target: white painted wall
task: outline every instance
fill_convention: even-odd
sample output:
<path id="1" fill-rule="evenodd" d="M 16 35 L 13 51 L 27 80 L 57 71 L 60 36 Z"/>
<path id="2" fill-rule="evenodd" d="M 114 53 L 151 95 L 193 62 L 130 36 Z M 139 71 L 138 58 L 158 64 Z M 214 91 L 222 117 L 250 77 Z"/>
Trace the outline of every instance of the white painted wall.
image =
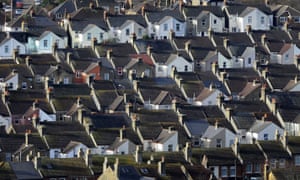
<path id="1" fill-rule="evenodd" d="M 0 58 L 12 58 L 13 56 L 13 50 L 15 49 L 19 49 L 19 54 L 24 54 L 26 53 L 26 49 L 25 45 L 13 38 L 9 38 L 8 40 L 3 43 L 0 44 Z"/>
<path id="2" fill-rule="evenodd" d="M 54 44 L 55 43 L 57 43 L 58 47 L 59 48 L 65 48 L 67 45 L 67 43 L 65 39 L 58 36 L 52 32 L 48 31 L 45 31 L 41 36 L 43 37 L 39 39 L 38 38 L 36 42 L 37 52 L 40 53 L 52 53 L 52 48 Z"/>
<path id="3" fill-rule="evenodd" d="M 97 26 L 93 24 L 89 24 L 88 26 L 84 28 L 81 34 L 82 34 L 82 38 L 79 38 L 79 41 L 74 41 L 78 43 L 80 47 L 90 47 L 92 44 L 93 37 L 97 39 L 97 43 L 100 43 L 109 38 L 109 36 L 107 32 Z"/>
<path id="4" fill-rule="evenodd" d="M 251 28 L 254 30 L 270 30 L 270 26 L 273 24 L 271 24 L 269 16 L 264 13 L 258 9 L 255 8 L 255 9 L 245 16 L 243 17 L 238 17 L 237 19 L 238 25 L 238 29 L 242 30 L 240 31 L 245 33 L 247 25 L 251 25 Z M 251 17 L 251 21 L 250 22 L 248 21 L 249 17 Z M 262 19 L 263 17 L 263 21 Z"/>

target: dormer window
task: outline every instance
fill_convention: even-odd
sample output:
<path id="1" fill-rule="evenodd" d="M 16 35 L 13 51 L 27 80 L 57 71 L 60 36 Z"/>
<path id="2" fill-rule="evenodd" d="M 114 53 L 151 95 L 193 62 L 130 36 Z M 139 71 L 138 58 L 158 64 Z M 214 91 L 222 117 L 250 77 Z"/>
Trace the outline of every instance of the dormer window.
<path id="1" fill-rule="evenodd" d="M 22 82 L 22 89 L 27 89 L 27 82 Z"/>
<path id="2" fill-rule="evenodd" d="M 130 34 L 130 29 L 126 29 L 126 36 L 129 36 Z"/>

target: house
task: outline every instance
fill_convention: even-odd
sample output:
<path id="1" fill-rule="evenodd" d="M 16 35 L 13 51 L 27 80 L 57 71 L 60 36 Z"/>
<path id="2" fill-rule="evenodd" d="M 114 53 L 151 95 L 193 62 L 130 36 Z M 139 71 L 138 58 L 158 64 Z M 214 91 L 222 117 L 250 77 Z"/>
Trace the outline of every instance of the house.
<path id="1" fill-rule="evenodd" d="M 133 87 L 139 96 L 139 98 L 144 105 L 144 108 L 149 109 L 171 109 L 172 107 L 172 103 L 174 99 L 178 98 L 178 100 L 183 100 L 184 98 L 180 90 L 172 79 L 168 78 L 148 78 L 150 79 L 137 80 L 133 82 Z"/>
<path id="2" fill-rule="evenodd" d="M 174 9 L 176 10 L 167 10 L 156 12 L 146 12 L 145 14 L 145 18 L 147 23 L 147 27 L 148 35 L 150 38 L 157 39 L 169 39 L 170 35 L 170 32 L 174 32 L 174 36 L 181 36 L 179 37 L 185 36 L 186 32 L 186 24 L 185 20 L 183 16 L 179 11 L 179 9 Z"/>
<path id="3" fill-rule="evenodd" d="M 167 129 L 162 129 L 162 130 L 159 134 L 157 138 L 153 140 L 152 145 L 152 150 L 156 152 L 164 151 L 173 152 L 171 151 L 176 151 L 178 144 L 178 133 L 176 130 L 172 130 L 171 128 Z"/>
<path id="4" fill-rule="evenodd" d="M 267 162 L 268 168 L 269 166 L 269 171 L 275 170 L 281 168 L 288 168 L 292 167 L 291 160 L 291 154 L 287 151 L 286 146 L 288 144 L 281 143 L 275 140 L 273 141 L 258 141 L 258 145 L 260 149 L 262 149 L 263 152 L 265 157 L 268 161 Z M 286 141 L 284 140 L 286 135 L 283 135 L 283 141 Z"/>
<path id="5" fill-rule="evenodd" d="M 91 93 L 91 91 L 90 87 L 86 84 L 71 84 L 63 85 L 65 84 L 61 84 L 57 85 L 53 85 L 49 94 L 51 103 L 55 110 L 56 114 L 57 120 L 71 120 L 69 114 L 65 113 L 72 112 L 76 112 L 77 110 L 76 106 L 83 106 L 81 107 L 86 108 L 91 112 L 99 112 L 100 110 L 100 106 L 98 101 L 94 94 Z M 74 107 L 74 103 L 76 105 L 74 111 L 70 110 Z"/>
<path id="6" fill-rule="evenodd" d="M 276 6 L 272 7 L 272 11 L 274 15 L 274 26 L 282 27 L 287 22 L 300 23 L 300 11 L 290 6 L 286 5 L 274 5 Z"/>
<path id="7" fill-rule="evenodd" d="M 185 18 L 186 22 L 187 29 L 186 31 L 188 36 L 208 36 L 209 31 L 219 32 L 223 32 L 225 27 L 225 17 L 220 6 L 185 6 L 183 9 L 183 14 Z"/>
<path id="8" fill-rule="evenodd" d="M 226 18 L 227 24 L 225 25 L 229 32 L 246 32 L 247 26 L 249 26 L 254 30 L 270 30 L 270 27 L 273 26 L 273 16 L 270 8 L 266 6 L 261 6 L 255 7 L 257 6 L 241 5 L 236 4 L 234 5 L 225 6 L 224 11 L 226 15 Z"/>
<path id="9" fill-rule="evenodd" d="M 54 45 L 58 47 L 55 48 L 63 48 L 67 47 L 67 40 L 68 42 L 67 36 L 58 35 L 51 31 L 44 31 L 37 39 L 33 40 L 36 46 L 28 48 L 29 53 L 40 53 L 38 54 L 47 53 L 53 53 L 54 48 L 53 47 Z"/>
<path id="10" fill-rule="evenodd" d="M 40 173 L 43 177 L 44 179 L 59 178 L 84 178 L 88 180 L 90 180 L 95 179 L 95 178 L 90 168 L 91 160 L 88 159 L 90 159 L 89 154 L 84 154 L 83 157 L 79 158 L 54 158 L 43 157 L 37 158 L 37 168 Z"/>
<path id="11" fill-rule="evenodd" d="M 81 152 L 87 152 L 84 150 L 95 149 L 96 147 L 90 135 L 87 127 L 85 127 L 77 122 L 65 122 L 59 121 L 61 122 L 46 122 L 40 123 L 37 127 L 40 136 L 44 136 L 44 141 L 48 144 L 49 150 L 49 158 L 67 158 L 81 157 Z"/>
<path id="12" fill-rule="evenodd" d="M 299 71 L 294 64 L 285 64 L 287 65 L 281 64 L 267 64 L 266 66 L 261 68 L 260 73 L 265 79 L 268 86 L 271 90 L 282 91 L 298 91 L 297 88 L 298 79 Z"/>
<path id="13" fill-rule="evenodd" d="M 134 113 L 130 113 L 131 121 L 131 125 L 133 129 L 138 135 L 143 145 L 144 151 L 149 151 L 153 150 L 162 151 L 168 151 L 168 146 L 171 151 L 180 149 L 188 140 L 187 136 L 183 127 L 179 124 L 177 115 L 174 111 L 170 110 L 152 110 L 142 109 Z"/>
<path id="14" fill-rule="evenodd" d="M 226 68 L 224 69 L 233 68 L 252 68 L 254 64 L 256 52 L 255 54 L 255 45 L 251 38 L 249 37 L 247 33 L 237 33 L 239 32 L 231 33 L 218 33 L 214 32 L 212 35 L 212 38 L 217 47 L 218 53 L 219 51 L 218 58 L 218 62 L 219 68 Z"/>
<path id="15" fill-rule="evenodd" d="M 97 98 L 97 102 L 98 100 L 102 112 L 119 111 L 123 110 L 118 108 L 121 108 L 125 106 L 122 106 L 123 100 L 124 100 L 122 95 L 119 95 L 117 89 L 116 85 L 111 81 L 105 80 L 96 80 L 91 84 L 92 90 L 92 94 Z M 115 109 L 111 109 L 111 105 L 115 103 L 116 104 L 116 108 Z"/>
<path id="16" fill-rule="evenodd" d="M 93 45 L 93 41 L 95 38 L 96 42 L 103 42 L 109 39 L 110 37 L 108 31 L 108 27 L 105 21 L 104 12 L 106 12 L 102 9 L 96 9 L 92 7 L 83 7 L 74 12 L 73 14 L 68 17 L 67 16 L 64 20 L 64 26 L 65 30 L 69 33 L 71 37 L 70 43 L 69 45 L 73 48 L 79 48 L 90 47 Z"/>
<path id="17" fill-rule="evenodd" d="M 267 52 L 268 53 L 270 54 L 270 58 L 269 62 L 271 63 L 288 64 L 293 64 L 294 62 L 294 46 L 291 40 L 291 38 L 287 32 L 282 30 L 272 30 L 268 31 L 252 31 L 251 35 L 256 44 L 260 44 L 263 45 Z"/>
<path id="18" fill-rule="evenodd" d="M 101 69 L 100 64 L 101 66 L 101 61 L 98 57 L 94 50 L 92 48 L 88 47 L 89 48 L 81 48 L 71 49 L 64 51 L 62 55 L 60 57 L 64 59 L 62 60 L 71 68 L 74 73 L 70 83 L 82 84 L 86 84 L 90 85 L 94 80 L 100 80 L 101 78 Z"/>
<path id="19" fill-rule="evenodd" d="M 226 128 L 222 127 L 219 127 L 218 122 L 215 122 L 217 123 L 213 126 L 209 126 L 203 134 L 201 138 L 201 141 L 202 147 L 209 148 L 213 148 L 218 147 L 216 148 L 226 147 L 230 147 L 233 145 L 236 135 L 231 131 Z"/>
<path id="20" fill-rule="evenodd" d="M 211 170 L 216 178 L 224 179 L 231 178 L 239 178 L 243 177 L 240 170 L 241 168 L 241 163 L 239 159 L 236 156 L 232 148 L 218 148 L 202 149 L 196 148 L 192 150 L 192 155 L 195 159 L 195 163 L 200 164 L 201 164 L 207 169 Z"/>
<path id="21" fill-rule="evenodd" d="M 120 15 L 116 16 L 108 16 L 107 18 L 107 22 L 110 33 L 112 39 L 116 40 L 116 42 L 124 43 L 129 42 L 133 36 L 137 39 L 141 39 L 145 36 L 147 35 L 147 24 L 143 16 L 141 15 Z"/>
<path id="22" fill-rule="evenodd" d="M 112 113 L 110 114 L 95 114 L 85 117 L 89 122 L 93 130 L 91 134 L 97 145 L 97 149 L 91 151 L 92 154 L 108 154 L 112 155 L 125 154 L 132 154 L 135 150 L 137 145 L 142 145 L 137 135 L 128 124 L 127 114 L 123 113 Z"/>
<path id="23" fill-rule="evenodd" d="M 25 44 L 24 44 L 16 39 L 12 36 L 9 35 L 9 32 L 1 35 L 0 49 L 0 57 L 1 59 L 8 58 L 12 58 L 14 57 L 14 53 L 17 52 L 19 54 L 25 54 L 26 52 L 26 48 Z"/>
<path id="24" fill-rule="evenodd" d="M 103 43 L 98 45 L 95 47 L 96 55 L 97 53 L 99 57 L 106 57 L 107 60 L 113 69 L 109 69 L 114 71 L 108 72 L 106 71 L 104 75 L 104 79 L 123 79 L 127 77 L 127 76 L 124 71 L 124 67 L 128 65 L 131 60 L 130 54 L 136 54 L 136 51 L 133 46 L 129 43 Z"/>
<path id="25" fill-rule="evenodd" d="M 44 179 L 38 171 L 34 166 L 35 166 L 33 162 L 11 162 L 9 163 L 12 170 L 16 176 L 17 179 L 32 179 L 39 180 Z"/>
<path id="26" fill-rule="evenodd" d="M 246 134 L 246 138 L 250 140 L 249 142 L 251 142 L 253 139 L 258 140 L 276 140 L 277 136 L 283 135 L 284 131 L 285 130 L 274 123 L 270 121 L 268 121 L 256 120 L 252 126 L 248 131 Z"/>
<path id="27" fill-rule="evenodd" d="M 272 113 L 278 118 L 279 122 L 282 127 L 285 127 L 285 131 L 286 131 L 291 135 L 295 135 L 299 134 L 299 125 L 298 121 L 299 117 L 299 105 L 297 102 L 299 92 L 283 92 L 281 93 L 272 93 L 267 95 L 266 100 L 266 104 Z"/>
<path id="28" fill-rule="evenodd" d="M 258 145 L 254 143 L 255 144 L 239 144 L 237 155 L 239 156 L 243 163 L 241 172 L 242 171 L 244 175 L 243 174 L 244 177 L 253 178 L 262 178 L 264 177 L 265 163 L 265 158 L 263 152 L 259 149 Z"/>
<path id="29" fill-rule="evenodd" d="M 131 80 L 137 79 L 145 77 L 151 78 L 155 77 L 155 70 L 154 72 L 155 67 L 151 57 L 146 54 L 132 54 L 134 55 L 129 55 L 131 56 L 131 60 L 124 68 L 124 70 L 128 76 L 128 79 Z"/>
<path id="30" fill-rule="evenodd" d="M 0 64 L 1 73 L 0 76 L 1 80 L 2 78 L 1 88 L 3 91 L 6 87 L 8 91 L 9 90 L 15 91 L 19 89 L 26 89 L 31 86 L 32 86 L 32 82 L 28 81 L 31 79 L 29 78 L 33 78 L 33 75 L 29 68 L 24 64 L 17 64 L 14 62 L 12 62 L 7 64 L 7 63 Z"/>
<path id="31" fill-rule="evenodd" d="M 216 50 L 215 43 L 210 39 L 211 35 L 210 33 L 210 37 L 195 37 L 191 38 L 187 37 L 175 37 L 171 39 L 172 44 L 175 48 L 176 51 L 181 54 L 185 57 L 189 57 L 194 63 L 193 65 L 194 67 L 194 71 L 199 72 L 204 72 L 211 71 L 212 67 L 212 64 L 218 61 L 217 51 Z"/>

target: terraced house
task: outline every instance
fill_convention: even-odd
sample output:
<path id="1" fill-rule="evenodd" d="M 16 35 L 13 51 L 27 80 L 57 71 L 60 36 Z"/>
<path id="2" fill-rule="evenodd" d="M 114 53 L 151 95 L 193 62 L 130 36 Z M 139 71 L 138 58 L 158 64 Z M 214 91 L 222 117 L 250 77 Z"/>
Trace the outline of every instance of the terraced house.
<path id="1" fill-rule="evenodd" d="M 291 180 L 300 178 L 299 138 L 300 134 L 300 64 L 300 29 L 299 12 L 292 7 L 265 2 L 253 4 L 219 0 L 151 0 L 147 1 L 127 0 L 68 0 L 48 11 L 41 5 L 29 5 L 18 17 L 14 14 L 10 20 L 7 13 L 1 11 L 0 18 L 0 179 L 133 179 L 183 179 L 228 180 L 232 179 Z"/>

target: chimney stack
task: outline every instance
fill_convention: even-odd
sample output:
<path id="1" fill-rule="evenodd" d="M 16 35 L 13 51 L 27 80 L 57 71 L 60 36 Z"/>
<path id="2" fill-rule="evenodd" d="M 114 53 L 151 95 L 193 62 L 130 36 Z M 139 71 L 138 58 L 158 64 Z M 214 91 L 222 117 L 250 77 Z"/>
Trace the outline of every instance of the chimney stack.
<path id="1" fill-rule="evenodd" d="M 158 174 L 161 176 L 165 176 L 166 174 L 166 166 L 165 168 L 166 164 L 165 166 L 164 156 L 163 158 L 162 156 L 161 161 L 158 162 Z"/>
<path id="2" fill-rule="evenodd" d="M 124 124 L 123 127 L 119 130 L 120 134 L 120 138 L 119 136 L 120 141 L 123 141 L 126 137 L 126 128 Z"/>
<path id="3" fill-rule="evenodd" d="M 190 142 L 186 142 L 186 144 L 184 150 L 184 155 L 185 159 L 187 162 L 191 162 L 192 152 L 191 146 Z"/>
<path id="4" fill-rule="evenodd" d="M 136 147 L 135 155 L 135 159 L 136 163 L 141 164 L 142 162 L 142 149 L 138 144 Z"/>
<path id="5" fill-rule="evenodd" d="M 26 132 L 25 135 L 25 145 L 27 148 L 28 144 L 28 132 Z"/>
<path id="6" fill-rule="evenodd" d="M 119 165 L 119 159 L 117 158 L 116 157 L 114 165 L 114 169 L 115 177 L 118 177 Z"/>
<path id="7" fill-rule="evenodd" d="M 107 167 L 108 160 L 107 157 L 104 157 L 103 168 L 102 166 L 103 170 L 102 168 L 102 173 L 104 173 L 106 171 Z"/>

